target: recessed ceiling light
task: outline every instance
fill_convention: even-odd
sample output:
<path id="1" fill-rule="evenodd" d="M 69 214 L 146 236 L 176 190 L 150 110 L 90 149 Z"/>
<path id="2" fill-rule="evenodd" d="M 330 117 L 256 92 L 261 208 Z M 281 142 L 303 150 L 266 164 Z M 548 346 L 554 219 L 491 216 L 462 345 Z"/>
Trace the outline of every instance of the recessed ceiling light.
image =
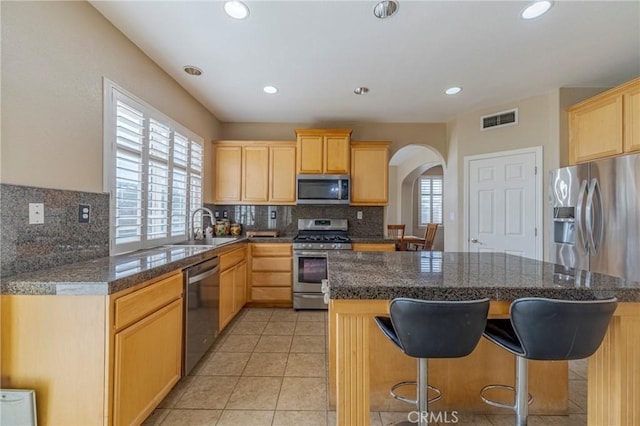
<path id="1" fill-rule="evenodd" d="M 383 19 L 390 17 L 397 13 L 398 9 L 398 3 L 392 0 L 385 0 L 381 1 L 375 5 L 373 11 L 374 15 L 378 18 Z"/>
<path id="2" fill-rule="evenodd" d="M 542 15 L 548 11 L 551 7 L 553 3 L 551 0 L 544 0 L 540 1 L 537 1 L 529 6 L 520 14 L 523 19 L 534 19 Z"/>
<path id="3" fill-rule="evenodd" d="M 272 86 L 265 86 L 263 89 L 264 92 L 268 94 L 274 94 L 278 92 L 278 90 L 276 87 Z"/>
<path id="4" fill-rule="evenodd" d="M 188 66 L 184 66 L 183 69 L 187 74 L 195 76 L 199 76 L 202 74 L 202 70 L 194 66 L 186 65 Z"/>
<path id="5" fill-rule="evenodd" d="M 248 17 L 250 12 L 248 6 L 241 1 L 237 0 L 229 0 L 224 3 L 224 9 L 227 14 L 231 17 L 235 19 L 244 19 Z"/>
<path id="6" fill-rule="evenodd" d="M 462 91 L 462 88 L 455 86 L 456 87 L 451 87 L 445 90 L 445 93 L 448 95 L 453 95 L 458 93 Z"/>
<path id="7" fill-rule="evenodd" d="M 357 87 L 354 91 L 355 94 L 358 95 L 366 94 L 369 90 L 367 87 Z"/>

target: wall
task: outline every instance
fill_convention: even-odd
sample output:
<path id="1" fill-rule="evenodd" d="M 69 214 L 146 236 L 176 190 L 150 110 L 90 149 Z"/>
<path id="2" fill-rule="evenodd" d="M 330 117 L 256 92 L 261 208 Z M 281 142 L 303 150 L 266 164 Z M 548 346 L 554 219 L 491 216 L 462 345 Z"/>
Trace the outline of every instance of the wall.
<path id="1" fill-rule="evenodd" d="M 103 194 L 103 76 L 108 78 L 204 138 L 205 142 L 217 138 L 219 124 L 216 118 L 183 89 L 87 2 L 0 2 L 1 36 L 1 99 L 2 111 L 0 127 L 0 192 L 1 202 L 0 223 L 2 258 L 2 276 L 70 263 L 108 255 L 109 221 L 108 209 L 109 195 Z M 45 203 L 45 225 L 29 225 L 27 218 L 29 202 Z M 93 205 L 91 224 L 79 224 L 77 220 L 78 203 Z M 211 155 L 210 143 L 205 143 L 205 174 L 210 173 Z M 210 179 L 205 179 L 205 194 L 211 194 Z"/>
<path id="2" fill-rule="evenodd" d="M 2 72 L 2 166 L 0 180 L 4 183 L 93 192 L 103 192 L 103 77 L 107 77 L 208 141 L 218 138 L 218 120 L 191 96 L 87 2 L 47 2 L 1 2 Z M 205 194 L 211 194 L 210 181 L 205 180 Z M 211 151 L 207 142 L 205 156 L 210 161 Z"/>

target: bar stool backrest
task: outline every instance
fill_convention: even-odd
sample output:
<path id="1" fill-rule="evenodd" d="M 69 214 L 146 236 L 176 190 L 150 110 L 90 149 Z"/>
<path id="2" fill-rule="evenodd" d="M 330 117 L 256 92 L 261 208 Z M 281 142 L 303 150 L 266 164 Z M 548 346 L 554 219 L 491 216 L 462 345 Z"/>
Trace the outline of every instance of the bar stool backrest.
<path id="1" fill-rule="evenodd" d="M 510 308 L 510 316 L 513 327 L 523 347 L 526 358 L 537 360 L 569 360 L 586 358 L 592 355 L 599 347 L 606 333 L 610 320 L 617 305 L 617 298 L 588 301 L 579 301 L 559 300 L 543 298 L 522 298 L 514 301 Z"/>
<path id="2" fill-rule="evenodd" d="M 390 316 L 393 327 L 403 350 L 407 355 L 417 358 L 452 358 L 466 356 L 473 351 L 482 335 L 486 324 L 489 306 L 489 299 L 466 301 L 432 301 L 404 298 L 395 298 L 390 305 Z"/>

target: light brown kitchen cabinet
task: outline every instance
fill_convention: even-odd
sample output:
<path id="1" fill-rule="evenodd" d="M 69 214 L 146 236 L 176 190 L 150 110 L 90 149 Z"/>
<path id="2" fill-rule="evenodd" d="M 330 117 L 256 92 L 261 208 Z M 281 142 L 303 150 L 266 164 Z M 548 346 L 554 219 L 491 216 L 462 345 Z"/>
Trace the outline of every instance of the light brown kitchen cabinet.
<path id="1" fill-rule="evenodd" d="M 269 147 L 265 145 L 258 145 L 254 146 L 242 146 L 242 201 L 254 203 L 263 203 L 269 201 Z"/>
<path id="2" fill-rule="evenodd" d="M 214 176 L 214 203 L 219 204 L 295 204 L 295 160 L 295 142 L 249 141 L 215 141 L 214 146 L 215 167 Z"/>
<path id="3" fill-rule="evenodd" d="M 251 300 L 252 304 L 256 304 L 278 306 L 291 306 L 292 300 L 292 244 L 286 243 L 250 243 L 251 259 Z"/>
<path id="4" fill-rule="evenodd" d="M 352 243 L 352 251 L 364 252 L 368 252 L 395 251 L 395 243 Z"/>
<path id="5" fill-rule="evenodd" d="M 296 198 L 296 145 L 293 143 L 282 143 L 270 145 L 269 168 L 269 202 L 272 204 L 295 204 Z"/>
<path id="6" fill-rule="evenodd" d="M 53 295 L 3 295 L 1 299 L 2 328 L 1 343 L 3 386 L 35 389 L 37 397 L 37 415 L 39 425 L 116 425 L 141 424 L 165 397 L 180 378 L 182 361 L 183 278 L 180 270 L 107 296 Z"/>
<path id="7" fill-rule="evenodd" d="M 359 142 L 353 141 L 351 144 L 351 205 L 374 206 L 388 205 L 388 152 L 389 142 Z"/>
<path id="8" fill-rule="evenodd" d="M 242 146 L 214 145 L 214 201 L 221 204 L 226 203 L 236 203 L 241 201 L 242 185 Z"/>
<path id="9" fill-rule="evenodd" d="M 297 141 L 297 172 L 300 174 L 349 174 L 350 168 L 350 140 L 351 130 L 343 129 L 296 129 Z"/>
<path id="10" fill-rule="evenodd" d="M 220 254 L 220 266 L 219 321 L 219 331 L 222 331 L 226 326 L 242 308 L 246 302 L 247 264 L 246 259 L 247 251 L 247 247 L 243 246 Z"/>
<path id="11" fill-rule="evenodd" d="M 627 83 L 597 95 L 568 108 L 569 124 L 569 158 L 570 164 L 574 164 L 609 157 L 640 150 L 640 117 L 640 77 Z"/>
<path id="12" fill-rule="evenodd" d="M 624 93 L 623 103 L 625 112 L 624 125 L 625 129 L 624 144 L 625 142 L 624 151 L 627 152 L 635 152 L 640 151 L 640 79 L 637 79 L 635 84 L 631 85 Z"/>

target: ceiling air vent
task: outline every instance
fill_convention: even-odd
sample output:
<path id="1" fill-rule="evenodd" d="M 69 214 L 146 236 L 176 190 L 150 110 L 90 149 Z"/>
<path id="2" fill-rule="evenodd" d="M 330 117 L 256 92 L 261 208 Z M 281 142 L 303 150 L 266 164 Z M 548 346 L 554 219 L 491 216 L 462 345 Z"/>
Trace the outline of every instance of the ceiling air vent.
<path id="1" fill-rule="evenodd" d="M 498 127 L 502 127 L 517 124 L 518 120 L 518 109 L 512 109 L 514 110 L 505 111 L 494 114 L 483 116 L 481 118 L 481 130 L 484 130 Z"/>

